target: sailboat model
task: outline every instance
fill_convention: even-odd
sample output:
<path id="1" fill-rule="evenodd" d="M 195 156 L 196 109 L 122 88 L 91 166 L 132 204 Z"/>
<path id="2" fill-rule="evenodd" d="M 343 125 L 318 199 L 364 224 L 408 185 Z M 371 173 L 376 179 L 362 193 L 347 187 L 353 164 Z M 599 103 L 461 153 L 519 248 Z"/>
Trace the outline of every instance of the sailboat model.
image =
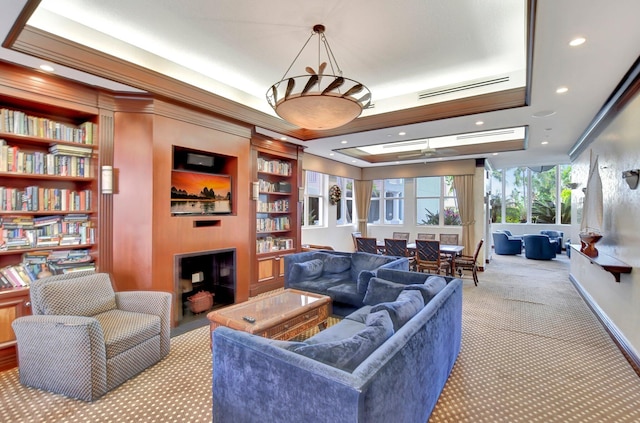
<path id="1" fill-rule="evenodd" d="M 598 251 L 594 245 L 602 238 L 603 204 L 602 182 L 599 174 L 598 155 L 593 160 L 593 151 L 590 154 L 590 165 L 583 207 L 582 219 L 579 234 L 581 241 L 581 252 L 590 257 L 598 257 Z"/>

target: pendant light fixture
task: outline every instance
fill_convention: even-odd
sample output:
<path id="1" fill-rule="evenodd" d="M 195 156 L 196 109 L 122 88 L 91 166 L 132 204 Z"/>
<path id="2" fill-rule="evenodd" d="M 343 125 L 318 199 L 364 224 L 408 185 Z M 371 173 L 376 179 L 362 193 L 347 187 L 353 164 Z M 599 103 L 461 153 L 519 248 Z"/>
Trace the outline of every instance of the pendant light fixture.
<path id="1" fill-rule="evenodd" d="M 371 93 L 367 87 L 356 81 L 343 76 L 327 40 L 325 34 L 325 26 L 318 24 L 313 27 L 313 31 L 289 67 L 280 81 L 272 85 L 268 90 L 266 96 L 270 105 L 281 118 L 301 128 L 316 130 L 325 130 L 340 127 L 356 119 L 364 109 L 371 105 Z M 306 75 L 286 77 L 289 72 L 302 52 L 314 36 L 318 36 L 318 60 L 317 67 L 306 66 Z M 321 59 L 323 50 L 326 57 L 325 62 Z"/>

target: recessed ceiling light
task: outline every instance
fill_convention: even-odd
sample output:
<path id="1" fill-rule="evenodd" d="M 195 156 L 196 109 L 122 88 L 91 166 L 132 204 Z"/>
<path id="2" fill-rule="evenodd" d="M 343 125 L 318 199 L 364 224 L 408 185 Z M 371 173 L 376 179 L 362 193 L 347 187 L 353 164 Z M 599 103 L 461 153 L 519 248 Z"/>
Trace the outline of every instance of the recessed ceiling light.
<path id="1" fill-rule="evenodd" d="M 352 163 L 356 163 L 357 161 L 356 160 L 352 160 Z"/>
<path id="2" fill-rule="evenodd" d="M 484 124 L 484 122 L 480 120 L 478 121 L 476 121 L 475 124 L 479 126 Z"/>
<path id="3" fill-rule="evenodd" d="M 284 136 L 279 139 L 282 141 L 286 141 L 287 139 L 288 138 Z"/>
<path id="4" fill-rule="evenodd" d="M 542 145 L 546 145 L 550 142 L 546 141 L 542 141 L 541 143 Z"/>
<path id="5" fill-rule="evenodd" d="M 328 154 L 330 155 L 328 156 L 334 156 L 334 153 L 332 152 Z"/>
<path id="6" fill-rule="evenodd" d="M 494 156 L 496 156 L 500 154 L 496 152 L 495 152 L 491 154 Z"/>
<path id="7" fill-rule="evenodd" d="M 543 110 L 533 114 L 532 117 L 537 118 L 542 118 L 551 116 L 555 114 L 557 112 L 550 110 Z"/>
<path id="8" fill-rule="evenodd" d="M 55 70 L 52 66 L 45 64 L 43 64 L 39 66 L 40 69 L 47 72 L 53 72 Z"/>
<path id="9" fill-rule="evenodd" d="M 570 41 L 569 45 L 573 47 L 581 45 L 585 43 L 586 41 L 587 40 L 583 37 L 577 37 Z"/>
<path id="10" fill-rule="evenodd" d="M 556 91 L 556 93 L 560 94 L 565 93 L 569 90 L 568 89 L 567 87 L 559 87 Z"/>
<path id="11" fill-rule="evenodd" d="M 399 136 L 403 136 L 406 135 L 406 132 L 403 131 L 398 133 Z"/>
<path id="12" fill-rule="evenodd" d="M 349 142 L 347 140 L 343 140 L 342 139 L 341 144 L 346 144 Z"/>

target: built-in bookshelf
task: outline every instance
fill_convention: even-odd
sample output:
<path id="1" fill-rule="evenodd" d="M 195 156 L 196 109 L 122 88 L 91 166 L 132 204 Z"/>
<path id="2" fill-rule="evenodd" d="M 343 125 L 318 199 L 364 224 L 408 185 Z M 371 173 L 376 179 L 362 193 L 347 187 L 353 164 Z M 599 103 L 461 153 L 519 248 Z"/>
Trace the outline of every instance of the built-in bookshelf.
<path id="1" fill-rule="evenodd" d="M 252 140 L 255 175 L 253 194 L 256 220 L 255 228 L 256 238 L 255 256 L 256 268 L 250 286 L 250 296 L 283 286 L 284 263 L 283 256 L 300 250 L 300 233 L 298 191 L 301 169 L 300 164 L 302 152 L 300 147 L 282 142 L 256 138 Z"/>

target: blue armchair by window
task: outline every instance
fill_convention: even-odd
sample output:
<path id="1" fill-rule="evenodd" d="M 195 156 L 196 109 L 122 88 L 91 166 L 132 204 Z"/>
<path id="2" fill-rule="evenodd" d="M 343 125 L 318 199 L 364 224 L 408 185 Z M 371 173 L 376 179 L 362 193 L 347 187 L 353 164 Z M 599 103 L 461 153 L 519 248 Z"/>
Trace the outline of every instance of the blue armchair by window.
<path id="1" fill-rule="evenodd" d="M 547 235 L 550 239 L 551 240 L 555 240 L 556 242 L 556 251 L 557 255 L 562 253 L 563 239 L 563 235 L 564 235 L 562 231 L 548 230 L 542 230 L 541 229 L 540 234 Z"/>
<path id="2" fill-rule="evenodd" d="M 556 241 L 550 239 L 549 236 L 541 234 L 530 234 L 528 235 L 524 235 L 525 257 L 529 259 L 544 260 L 549 260 L 556 257 Z"/>
<path id="3" fill-rule="evenodd" d="M 502 232 L 493 232 L 492 234 L 494 246 L 495 253 L 501 255 L 511 255 L 520 254 L 522 250 L 522 239 L 513 237 L 509 237 L 506 233 Z"/>

